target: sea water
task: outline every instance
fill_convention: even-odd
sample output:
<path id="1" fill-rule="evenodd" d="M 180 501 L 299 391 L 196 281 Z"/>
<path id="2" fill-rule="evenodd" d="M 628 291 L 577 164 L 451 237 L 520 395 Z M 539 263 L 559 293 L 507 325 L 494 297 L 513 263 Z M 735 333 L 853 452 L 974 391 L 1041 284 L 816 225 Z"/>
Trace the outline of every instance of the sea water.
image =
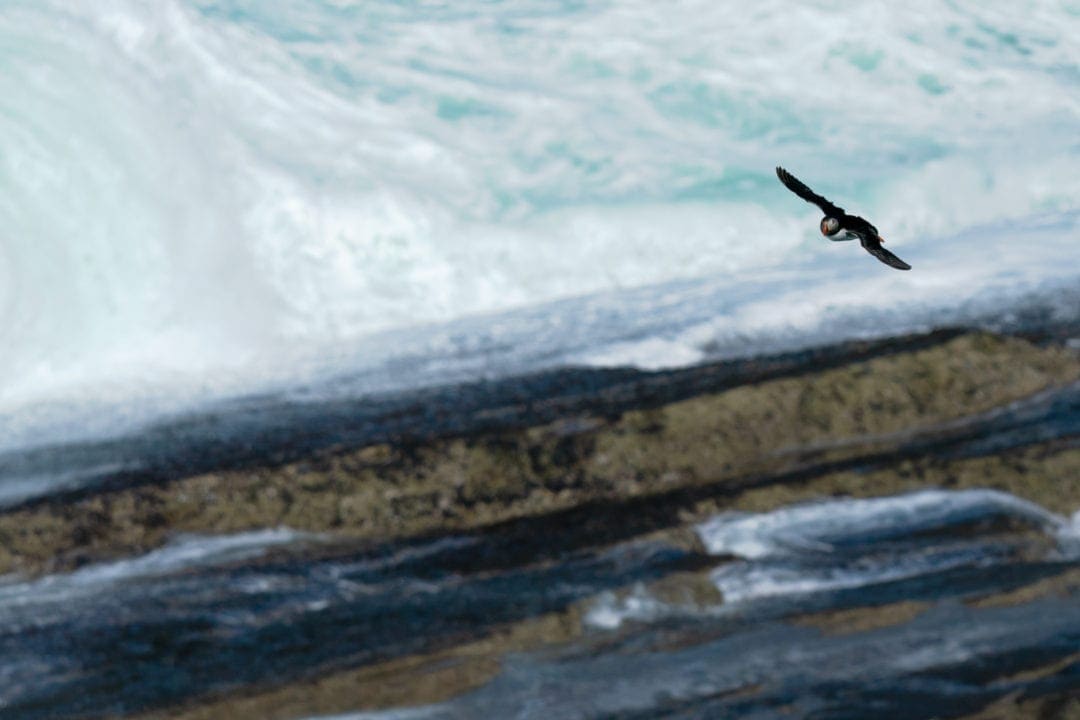
<path id="1" fill-rule="evenodd" d="M 353 2 L 342 0 L 105 0 L 92 3 L 10 0 L 0 7 L 0 441 L 5 448 L 111 434 L 181 408 L 259 390 L 358 394 L 577 363 L 658 367 L 962 322 L 1001 320 L 1022 303 L 1066 320 L 1080 308 L 1080 6 L 1069 1 L 913 4 L 760 1 L 750 10 L 714 2 L 492 2 Z M 820 213 L 776 182 L 775 165 L 782 165 L 834 202 L 876 223 L 893 251 L 915 267 L 909 274 L 887 269 L 852 243 L 830 243 L 816 231 Z"/>
<path id="2" fill-rule="evenodd" d="M 831 499 L 754 514 L 714 516 L 692 529 L 702 542 L 702 553 L 641 536 L 539 560 L 495 535 L 448 536 L 403 542 L 401 546 L 317 552 L 327 538 L 280 528 L 225 536 L 182 536 L 140 557 L 89 564 L 72 573 L 0 581 L 0 717 L 27 719 L 133 713 L 247 685 L 255 688 L 419 652 L 419 670 L 400 669 L 399 685 L 432 674 L 423 650 L 444 647 L 544 613 L 569 613 L 568 624 L 578 625 L 573 607 L 581 608 L 579 632 L 527 652 L 474 649 L 474 657 L 491 660 L 494 675 L 436 705 L 336 716 L 341 720 L 412 718 L 664 716 L 679 709 L 683 717 L 776 717 L 779 706 L 795 717 L 860 717 L 866 707 L 888 708 L 883 717 L 943 717 L 977 711 L 995 698 L 1016 692 L 1042 693 L 1076 684 L 1066 668 L 1052 678 L 1009 670 L 1073 657 L 1080 634 L 1080 604 L 1067 595 L 1016 602 L 976 602 L 1042 580 L 1063 582 L 1080 557 L 1076 518 L 1062 517 L 1007 493 L 976 490 L 924 491 L 871 499 Z M 923 606 L 913 619 L 825 634 L 798 618 L 895 604 Z M 672 593 L 671 580 L 686 579 L 689 560 L 719 593 Z M 371 701 L 357 688 L 355 704 Z"/>

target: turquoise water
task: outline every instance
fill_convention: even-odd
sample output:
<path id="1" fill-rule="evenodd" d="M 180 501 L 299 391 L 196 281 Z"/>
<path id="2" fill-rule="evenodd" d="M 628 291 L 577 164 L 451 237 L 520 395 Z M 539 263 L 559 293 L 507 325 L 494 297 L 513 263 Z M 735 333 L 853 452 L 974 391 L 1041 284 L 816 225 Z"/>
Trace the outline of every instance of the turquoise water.
<path id="1" fill-rule="evenodd" d="M 891 333 L 1008 310 L 1019 296 L 1077 287 L 1080 191 L 1080 17 L 1068 2 L 1003 2 L 895 8 L 874 3 L 762 2 L 746 13 L 708 2 L 420 2 L 119 0 L 90 4 L 13 0 L 0 7 L 0 368 L 0 409 L 7 444 L 103 432 L 209 399 L 359 370 L 375 372 L 353 391 L 511 372 L 548 363 L 674 365 L 702 360 L 711 346 L 731 355 L 855 334 Z M 772 174 L 780 163 L 839 204 L 872 220 L 914 272 L 894 274 L 851 244 L 828 244 L 817 233 L 818 211 L 783 190 Z M 374 371 L 396 362 L 397 352 L 421 359 L 433 372 L 387 378 Z"/>

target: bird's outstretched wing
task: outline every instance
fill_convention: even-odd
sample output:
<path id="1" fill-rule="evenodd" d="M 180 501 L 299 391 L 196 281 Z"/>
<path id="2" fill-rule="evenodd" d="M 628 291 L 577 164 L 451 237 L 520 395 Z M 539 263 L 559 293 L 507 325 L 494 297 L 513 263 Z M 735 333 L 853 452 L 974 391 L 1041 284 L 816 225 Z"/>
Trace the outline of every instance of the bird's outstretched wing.
<path id="1" fill-rule="evenodd" d="M 878 238 L 872 238 L 859 235 L 861 246 L 883 263 L 899 270 L 910 270 L 911 266 L 883 247 Z"/>
<path id="2" fill-rule="evenodd" d="M 827 216 L 840 218 L 845 214 L 843 209 L 833 204 L 823 197 L 815 193 L 806 185 L 778 165 L 776 173 L 781 182 L 790 190 L 806 201 L 817 205 Z"/>

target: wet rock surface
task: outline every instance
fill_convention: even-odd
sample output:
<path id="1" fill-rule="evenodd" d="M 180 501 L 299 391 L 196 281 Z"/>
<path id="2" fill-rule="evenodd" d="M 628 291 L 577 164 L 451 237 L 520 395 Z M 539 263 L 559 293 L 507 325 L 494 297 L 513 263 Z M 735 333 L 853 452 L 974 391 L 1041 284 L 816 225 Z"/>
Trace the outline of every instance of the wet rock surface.
<path id="1" fill-rule="evenodd" d="M 1080 363 L 1073 352 L 1054 346 L 1041 348 L 1019 339 L 977 333 L 955 337 L 941 334 L 897 342 L 892 351 L 858 349 L 854 361 L 818 371 L 802 365 L 778 377 L 653 406 L 668 381 L 670 394 L 729 381 L 732 371 L 721 365 L 644 376 L 617 392 L 641 392 L 640 408 L 602 415 L 587 411 L 598 400 L 590 395 L 574 396 L 570 416 L 534 426 L 471 432 L 463 436 L 372 444 L 353 449 L 327 449 L 295 461 L 201 474 L 40 502 L 0 515 L 0 568 L 28 572 L 68 568 L 93 560 L 149 550 L 177 532 L 234 532 L 275 525 L 382 540 L 479 527 L 518 517 L 534 516 L 594 503 L 617 502 L 681 491 L 690 496 L 728 495 L 757 486 L 790 485 L 839 470 L 889 465 L 930 456 L 985 455 L 1034 444 L 1045 446 L 1040 462 L 1074 465 L 1071 441 L 1080 423 L 1075 412 Z M 1056 507 L 1071 501 L 1068 488 L 1034 479 L 1023 495 Z M 935 472 L 924 463 L 898 467 L 899 474 Z M 1007 483 L 1022 482 L 1015 475 L 1036 476 L 999 467 Z M 964 484 L 974 479 L 949 476 L 940 481 Z M 878 477 L 881 493 L 890 490 Z"/>
<path id="2" fill-rule="evenodd" d="M 543 678 L 572 697 L 604 695 L 603 677 L 643 678 L 634 698 L 563 707 L 543 694 L 545 713 L 568 717 L 696 717 L 713 713 L 768 717 L 787 706 L 798 716 L 847 717 L 864 703 L 878 702 L 885 717 L 958 717 L 1005 707 L 1067 713 L 1080 684 L 1074 653 L 1080 642 L 1077 571 L 1067 524 L 1080 505 L 1080 359 L 1067 347 L 984 333 L 947 332 L 768 360 L 656 373 L 609 371 L 527 379 L 511 394 L 440 391 L 416 400 L 402 431 L 364 437 L 365 422 L 328 409 L 348 426 L 319 436 L 326 423 L 304 427 L 292 445 L 269 433 L 260 464 L 257 444 L 206 456 L 216 471 L 179 463 L 147 474 L 117 476 L 71 493 L 10 508 L 0 516 L 0 566 L 12 574 L 0 602 L 5 717 L 299 717 L 430 703 L 431 717 L 467 717 L 480 706 L 512 709 L 538 692 L 528 678 Z M 765 559 L 709 545 L 700 523 L 735 512 L 760 514 L 839 499 L 903 497 L 931 488 L 960 509 L 937 524 L 898 521 L 896 537 L 857 537 L 847 546 L 798 530 L 805 552 Z M 963 659 L 939 657 L 860 675 L 857 659 L 874 648 L 898 657 L 958 626 L 972 628 Z M 817 670 L 776 690 L 772 674 L 718 661 L 759 647 L 761 668 L 795 652 Z M 270 532 L 281 526 L 296 534 L 277 542 L 257 535 L 251 555 L 212 555 L 204 564 L 184 565 L 206 538 Z M 261 421 L 285 430 L 294 415 Z M 152 558 L 133 571 L 132 558 Z"/>

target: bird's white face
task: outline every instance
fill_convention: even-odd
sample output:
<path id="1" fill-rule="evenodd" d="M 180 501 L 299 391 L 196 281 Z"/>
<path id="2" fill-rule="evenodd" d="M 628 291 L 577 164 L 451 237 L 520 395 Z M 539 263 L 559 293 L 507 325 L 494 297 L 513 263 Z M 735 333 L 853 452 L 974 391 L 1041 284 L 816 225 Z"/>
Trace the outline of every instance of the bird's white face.
<path id="1" fill-rule="evenodd" d="M 826 217 L 821 220 L 820 227 L 822 234 L 827 236 L 831 236 L 835 234 L 839 231 L 840 225 L 838 219 L 830 217 Z"/>

